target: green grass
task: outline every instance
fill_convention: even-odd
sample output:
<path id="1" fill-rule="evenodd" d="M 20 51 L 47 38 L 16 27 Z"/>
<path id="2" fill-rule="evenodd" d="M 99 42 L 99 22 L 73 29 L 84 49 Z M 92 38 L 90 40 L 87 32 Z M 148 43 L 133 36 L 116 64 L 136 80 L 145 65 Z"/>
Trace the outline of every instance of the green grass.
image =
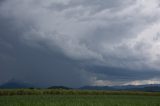
<path id="1" fill-rule="evenodd" d="M 26 96 L 0 96 L 0 106 L 160 106 L 160 96 L 148 96 L 124 95 L 28 95 Z"/>
<path id="2" fill-rule="evenodd" d="M 0 96 L 6 96 L 21 95 L 136 95 L 151 96 L 160 96 L 160 92 L 149 92 L 133 91 L 104 91 L 88 90 L 68 90 L 56 89 L 58 90 L 54 89 L 0 89 Z"/>
<path id="3" fill-rule="evenodd" d="M 68 90 L 56 89 L 58 90 L 52 89 L 0 89 L 0 106 L 160 106 L 160 92 L 149 92 L 129 91 L 103 91 L 85 90 Z"/>

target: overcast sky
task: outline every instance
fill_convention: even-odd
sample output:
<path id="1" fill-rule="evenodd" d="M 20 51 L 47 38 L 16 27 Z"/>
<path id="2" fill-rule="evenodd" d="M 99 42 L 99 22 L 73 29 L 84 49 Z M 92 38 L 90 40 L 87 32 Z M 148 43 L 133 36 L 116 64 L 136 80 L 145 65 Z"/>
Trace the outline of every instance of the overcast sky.
<path id="1" fill-rule="evenodd" d="M 160 83 L 160 7 L 160 0 L 0 0 L 0 84 L 5 82 L 13 78 L 33 84 L 42 86 L 59 85 L 63 85 L 72 87 L 76 87 L 86 85 L 106 85 L 149 84 Z"/>

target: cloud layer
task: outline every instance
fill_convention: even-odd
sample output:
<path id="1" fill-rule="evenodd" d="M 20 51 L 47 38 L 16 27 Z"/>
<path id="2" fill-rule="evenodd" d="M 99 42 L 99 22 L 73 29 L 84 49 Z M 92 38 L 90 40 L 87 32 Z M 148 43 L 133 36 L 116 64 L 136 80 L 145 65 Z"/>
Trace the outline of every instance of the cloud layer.
<path id="1" fill-rule="evenodd" d="M 6 30 L 8 28 L 16 30 L 13 35 L 20 41 L 29 46 L 39 48 L 43 45 L 44 46 L 54 53 L 55 52 L 62 55 L 70 60 L 77 62 L 77 66 L 82 74 L 80 75 L 82 76 L 88 72 L 87 76 L 90 76 L 89 79 L 85 79 L 89 83 L 95 83 L 104 81 L 105 83 L 115 78 L 115 84 L 120 83 L 118 84 L 125 83 L 136 80 L 147 80 L 152 79 L 159 76 L 160 71 L 160 60 L 159 62 L 160 54 L 160 29 L 160 21 L 159 17 L 160 9 L 160 1 L 158 0 L 146 1 L 148 0 L 124 0 L 126 1 L 116 0 L 117 1 L 109 0 L 102 1 L 96 0 L 80 0 L 82 1 L 74 0 L 11 0 L 6 0 L 1 2 L 0 7 L 0 15 L 4 21 L 4 18 L 10 26 L 6 26 Z M 128 78 L 134 74 L 135 76 L 139 73 L 143 74 L 134 78 Z M 0 44 L 5 48 L 7 48 L 4 41 Z M 71 73 L 75 72 L 72 66 L 68 66 L 73 70 Z M 124 79 L 120 82 L 117 80 Z M 0 56 L 4 58 L 6 56 Z M 113 72 L 109 71 L 113 69 Z M 126 80 L 124 76 L 127 76 Z M 112 82 L 108 83 L 109 84 L 114 83 Z M 148 75 L 143 75 L 146 73 Z M 116 76 L 117 78 L 113 77 Z"/>

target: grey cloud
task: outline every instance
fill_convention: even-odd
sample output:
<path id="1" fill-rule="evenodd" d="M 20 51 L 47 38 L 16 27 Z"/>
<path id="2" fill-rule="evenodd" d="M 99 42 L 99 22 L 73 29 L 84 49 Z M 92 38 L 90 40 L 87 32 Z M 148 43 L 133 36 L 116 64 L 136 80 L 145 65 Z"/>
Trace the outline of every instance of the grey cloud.
<path id="1" fill-rule="evenodd" d="M 1 26 L 0 33 L 0 65 L 1 63 L 0 70 L 0 83 L 3 83 L 12 78 L 16 78 L 16 79 L 24 81 L 40 86 L 44 86 L 59 85 L 63 85 L 75 87 L 82 85 L 88 84 L 89 83 L 85 77 L 80 75 L 84 73 L 82 72 L 81 74 L 81 67 L 77 65 L 77 62 L 70 59 L 60 53 L 55 50 L 51 50 L 42 42 L 40 42 L 36 45 L 27 44 L 21 39 L 16 35 L 21 35 L 22 33 L 20 29 L 20 31 L 15 28 L 14 29 L 14 24 L 10 23 L 9 20 L 3 19 L 1 17 L 1 23 L 0 28 Z"/>
<path id="2" fill-rule="evenodd" d="M 90 71 L 98 74 L 104 77 L 100 77 L 100 79 L 114 81 L 125 81 L 141 80 L 150 79 L 156 77 L 154 78 L 158 78 L 160 74 L 160 72 L 158 70 L 154 70 L 150 69 L 144 71 L 134 70 L 120 68 L 108 67 L 92 67 L 88 68 Z"/>
<path id="3" fill-rule="evenodd" d="M 102 1 L 96 0 L 83 0 L 79 1 L 69 0 L 46 0 L 48 1 L 40 0 L 13 0 L 15 1 L 5 0 L 0 7 L 0 14 L 2 23 L 0 27 L 2 27 L 1 33 L 0 46 L 2 45 L 0 54 L 3 59 L 8 52 L 9 56 L 15 58 L 14 64 L 17 65 L 13 68 L 17 68 L 19 76 L 25 72 L 28 77 L 34 78 L 34 75 L 30 75 L 33 73 L 37 73 L 41 76 L 45 75 L 45 77 L 49 76 L 49 82 L 65 83 L 64 79 L 60 79 L 59 77 L 66 77 L 66 82 L 70 85 L 72 81 L 69 76 L 74 76 L 76 80 L 77 73 L 81 74 L 81 77 L 78 77 L 77 82 L 89 83 L 91 78 L 96 76 L 104 80 L 111 80 L 113 79 L 118 80 L 123 79 L 127 81 L 138 80 L 143 80 L 153 78 L 159 76 L 159 52 L 158 54 L 159 47 L 159 43 L 154 41 L 152 38 L 159 32 L 159 16 L 158 14 L 160 10 L 158 5 L 159 1 L 155 0 L 151 1 L 141 0 L 128 0 L 124 1 L 116 0 L 117 1 L 109 0 Z M 65 70 L 70 70 L 68 75 L 65 76 Z M 88 73 L 88 80 L 83 73 Z M 130 77 L 135 76 L 140 73 L 140 75 L 136 77 Z M 91 65 L 94 68 L 87 68 Z M 51 63 L 55 64 L 54 68 Z M 60 70 L 58 71 L 50 71 L 52 70 Z M 38 76 L 37 81 L 38 83 L 39 78 Z M 64 69 L 60 66 L 64 66 Z M 45 81 L 48 79 L 42 79 Z"/>
<path id="4" fill-rule="evenodd" d="M 10 51 L 1 50 L 1 54 L 2 52 L 3 51 L 6 56 L 5 58 L 3 54 L 2 57 L 5 59 L 1 59 L 0 63 L 2 63 L 0 76 L 1 78 L 1 82 L 4 82 L 12 78 L 16 78 L 16 79 L 24 81 L 40 86 L 62 85 L 71 86 L 77 87 L 78 86 L 83 85 L 88 83 L 86 79 L 84 82 L 84 77 L 82 80 L 81 76 L 81 72 L 79 72 L 79 71 L 81 67 L 78 66 L 77 63 L 61 54 L 53 51 L 48 50 L 45 46 L 41 44 L 41 49 L 33 47 L 31 47 L 16 40 L 17 42 L 18 43 L 13 45 L 14 49 L 11 53 Z M 12 57 L 14 59 L 11 61 Z M 8 55 L 5 54 L 9 53 L 8 54 Z M 13 55 L 12 53 L 13 53 L 15 54 Z M 77 82 L 79 83 L 74 83 Z"/>

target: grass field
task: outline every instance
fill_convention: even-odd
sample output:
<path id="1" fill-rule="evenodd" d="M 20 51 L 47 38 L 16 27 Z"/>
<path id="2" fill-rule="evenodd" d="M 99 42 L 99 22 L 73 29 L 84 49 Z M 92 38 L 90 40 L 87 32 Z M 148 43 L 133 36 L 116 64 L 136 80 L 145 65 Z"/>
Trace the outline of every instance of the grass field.
<path id="1" fill-rule="evenodd" d="M 0 89 L 0 96 L 6 96 L 21 95 L 136 95 L 151 96 L 160 96 L 160 92 L 150 92 L 134 91 L 105 91 L 89 90 L 71 90 L 55 89 Z"/>
<path id="2" fill-rule="evenodd" d="M 160 97 L 158 96 L 145 96 L 127 95 L 53 95 L 37 95 L 33 96 L 29 95 L 31 96 L 1 96 L 0 99 L 0 106 L 160 106 Z"/>
<path id="3" fill-rule="evenodd" d="M 78 90 L 65 90 L 41 89 L 0 89 L 0 106 L 160 106 L 160 93 L 158 92 L 150 92 L 122 91 L 98 91 Z"/>

